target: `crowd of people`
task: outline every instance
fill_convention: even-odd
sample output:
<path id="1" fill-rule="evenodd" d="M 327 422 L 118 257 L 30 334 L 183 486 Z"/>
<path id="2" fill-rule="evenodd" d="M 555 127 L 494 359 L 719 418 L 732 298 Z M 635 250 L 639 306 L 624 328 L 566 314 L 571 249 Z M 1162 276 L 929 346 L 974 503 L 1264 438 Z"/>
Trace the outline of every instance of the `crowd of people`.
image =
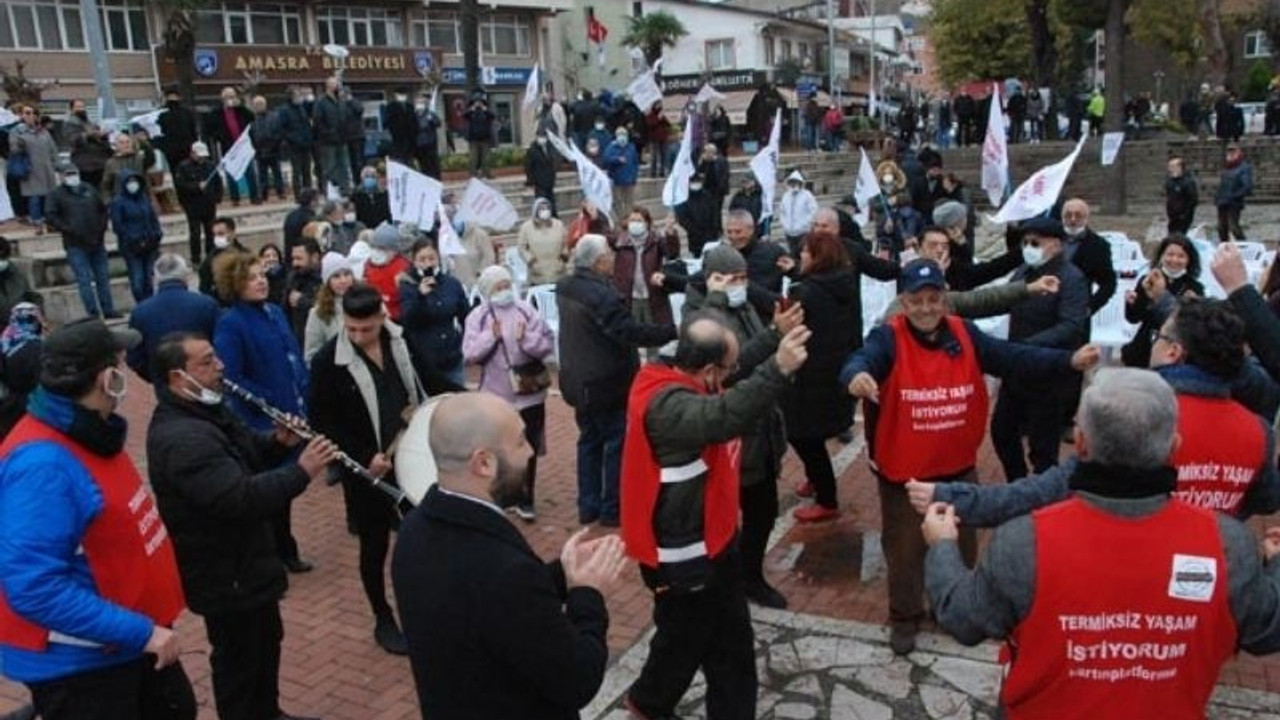
<path id="1" fill-rule="evenodd" d="M 1251 182 L 1219 205 L 1227 235 L 1211 259 L 1184 236 L 1198 198 L 1180 161 L 1170 161 L 1168 234 L 1124 300 L 1125 316 L 1140 328 L 1119 358 L 1125 367 L 1093 371 L 1103 354 L 1090 342 L 1091 318 L 1109 303 L 1120 286 L 1108 242 L 1091 226 L 1091 207 L 1080 198 L 1065 199 L 1044 216 L 1010 224 L 994 258 L 975 258 L 975 212 L 964 183 L 908 135 L 882 146 L 867 238 L 851 197 L 823 205 L 801 171 L 785 172 L 776 208 L 748 176 L 734 193 L 715 110 L 687 126 L 702 135 L 688 200 L 657 219 L 633 194 L 646 149 L 631 134 L 648 122 L 644 112 L 567 111 L 548 94 L 535 111 L 539 121 L 526 179 L 537 191 L 511 253 L 444 195 L 440 223 L 429 230 L 391 222 L 384 170 L 361 160 L 340 127 L 355 109 L 335 80 L 309 109 L 306 88 L 273 114 L 255 99 L 242 108 L 233 89 L 201 127 L 221 149 L 279 119 L 283 141 L 247 185 L 251 203 L 284 190 L 278 159 L 306 151 L 293 171 L 296 206 L 283 221 L 279 242 L 252 250 L 238 239 L 235 219 L 216 213 L 224 184 L 206 142 L 164 147 L 193 233 L 191 259 L 163 251 L 147 178 L 155 160 L 124 134 L 99 179 L 74 163 L 29 211 L 59 231 L 73 260 L 88 318 L 46 333 L 37 298 L 18 286 L 0 337 L 0 655 L 7 676 L 30 687 L 36 710 L 46 719 L 196 716 L 172 626 L 183 608 L 203 617 L 216 707 L 222 720 L 290 718 L 280 707 L 281 608 L 289 574 L 314 570 L 292 533 L 291 502 L 316 481 L 342 484 L 346 528 L 355 538 L 373 642 L 392 655 L 408 655 L 424 717 L 570 717 L 596 694 L 608 659 L 606 594 L 630 560 L 653 595 L 655 634 L 626 708 L 637 718 L 670 718 L 700 669 L 710 718 L 754 718 L 759 684 L 749 604 L 787 608 L 788 599 L 772 584 L 765 549 L 780 512 L 780 491 L 800 497 L 792 516 L 800 523 L 827 523 L 845 513 L 828 441 L 851 441 L 857 405 L 879 500 L 893 653 L 909 654 L 930 611 L 941 628 L 966 643 L 1007 638 L 1016 650 L 1001 701 L 1011 711 L 1084 717 L 1102 707 L 1203 708 L 1219 667 L 1236 648 L 1260 655 L 1280 648 L 1280 571 L 1261 557 L 1240 519 L 1280 509 L 1273 421 L 1280 405 L 1280 272 L 1255 289 L 1232 238 Z M 576 423 L 576 519 L 582 527 L 547 566 L 507 516 L 536 523 L 539 456 L 548 448 L 547 399 L 556 384 Z M 555 205 L 556 162 L 548 137 L 582 133 L 581 146 L 617 180 L 608 209 L 586 200 L 562 221 Z M 129 429 L 118 411 L 131 369 L 156 390 L 144 456 L 149 488 L 124 448 Z M 131 289 L 139 301 L 125 328 L 113 327 L 102 238 L 107 218 L 127 251 Z M 394 447 L 425 441 L 438 476 L 417 507 L 402 518 Z M 433 169 L 418 140 L 424 104 L 398 92 L 392 157 Z M 1184 649 L 1147 656 L 1141 673 L 1093 645 L 1147 648 L 1176 632 Z M 864 327 L 862 276 L 897 283 L 889 308 Z M 980 444 L 990 437 L 1007 484 L 976 484 Z M 1179 627 L 1093 625 L 1122 611 L 1179 618 Z M 782 461 L 789 446 L 803 465 L 804 482 L 779 489 Z M 318 178 L 343 194 L 331 200 L 300 172 L 315 150 Z M 1007 339 L 985 333 L 974 320 L 1008 315 Z M 474 174 L 484 175 L 485 137 L 468 137 Z M 426 438 L 404 438 L 415 414 L 432 412 Z M 472 96 L 467 112 L 492 127 L 483 95 Z M 976 528 L 1000 525 L 980 561 Z M 1245 166 L 1239 146 L 1230 146 L 1223 173 Z M 1280 553 L 1280 536 L 1269 530 L 1262 555 Z M 1227 299 L 1206 299 L 1207 270 Z M 666 153 L 648 127 L 648 154 Z"/>

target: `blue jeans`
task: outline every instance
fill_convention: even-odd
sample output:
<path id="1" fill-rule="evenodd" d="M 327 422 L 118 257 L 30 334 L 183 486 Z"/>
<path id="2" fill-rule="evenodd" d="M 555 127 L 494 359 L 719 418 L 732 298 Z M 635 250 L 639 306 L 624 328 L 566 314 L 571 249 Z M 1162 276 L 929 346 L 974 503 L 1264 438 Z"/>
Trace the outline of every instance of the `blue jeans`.
<path id="1" fill-rule="evenodd" d="M 43 222 L 44 218 L 44 195 L 35 195 L 26 197 L 29 218 L 33 222 Z"/>
<path id="2" fill-rule="evenodd" d="M 67 258 L 75 276 L 79 293 L 87 314 L 91 316 L 99 315 L 99 309 L 103 315 L 115 315 L 115 310 L 112 301 L 109 281 L 107 252 L 104 245 L 100 243 L 92 247 L 70 246 L 66 248 Z"/>
<path id="3" fill-rule="evenodd" d="M 580 433 L 577 446 L 578 500 L 579 521 L 585 524 L 598 519 L 615 523 L 619 517 L 619 482 L 622 446 L 625 427 L 625 408 L 615 410 L 591 413 L 576 412 L 575 417 Z"/>
<path id="4" fill-rule="evenodd" d="M 352 180 L 350 174 L 350 160 L 347 145 L 340 143 L 324 143 L 319 146 L 319 152 L 320 166 L 324 176 L 319 179 L 319 188 L 322 198 L 327 190 L 327 183 L 333 184 L 343 195 L 350 191 Z"/>
<path id="5" fill-rule="evenodd" d="M 158 249 L 146 253 L 138 254 L 121 252 L 126 264 L 130 289 L 135 303 L 139 303 L 153 295 L 152 271 L 159 253 Z"/>

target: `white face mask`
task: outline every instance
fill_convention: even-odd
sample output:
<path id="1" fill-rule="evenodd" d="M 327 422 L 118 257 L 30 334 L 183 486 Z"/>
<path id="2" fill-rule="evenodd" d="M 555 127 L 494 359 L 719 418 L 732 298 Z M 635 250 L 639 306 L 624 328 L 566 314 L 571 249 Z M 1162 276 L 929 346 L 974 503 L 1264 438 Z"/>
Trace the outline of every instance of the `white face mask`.
<path id="1" fill-rule="evenodd" d="M 133 194 L 137 193 L 140 190 L 141 186 L 138 182 L 129 182 L 125 184 L 125 188 L 128 193 Z"/>
<path id="2" fill-rule="evenodd" d="M 510 306 L 515 300 L 513 291 L 509 289 L 493 293 L 490 297 L 491 304 L 498 306 Z"/>
<path id="3" fill-rule="evenodd" d="M 544 221 L 551 219 L 551 213 L 550 209 L 546 208 L 540 208 L 537 212 L 537 219 Z"/>
<path id="4" fill-rule="evenodd" d="M 627 226 L 628 232 L 631 236 L 636 237 L 642 236 L 646 234 L 648 229 L 646 223 L 642 221 L 630 221 Z"/>
<path id="5" fill-rule="evenodd" d="M 356 221 L 356 212 L 345 212 L 343 218 L 344 222 L 348 223 L 352 223 Z"/>
<path id="6" fill-rule="evenodd" d="M 64 183 L 67 187 L 74 188 L 79 186 L 81 181 L 79 175 L 69 175 L 64 178 Z"/>
<path id="7" fill-rule="evenodd" d="M 1085 226 L 1065 226 L 1064 230 L 1068 236 L 1073 237 L 1079 236 L 1081 234 L 1085 231 Z"/>
<path id="8" fill-rule="evenodd" d="M 105 380 L 103 389 L 105 394 L 117 402 L 123 399 L 127 391 L 127 375 L 119 369 L 115 367 L 111 367 Z"/>
<path id="9" fill-rule="evenodd" d="M 205 387 L 184 371 L 179 370 L 180 375 L 198 388 L 198 392 L 192 390 L 188 388 L 183 388 L 184 394 L 191 399 L 202 404 L 212 406 L 220 404 L 223 397 L 222 393 Z"/>
<path id="10" fill-rule="evenodd" d="M 414 105 L 417 112 L 421 112 L 426 111 L 427 107 L 426 103 L 418 103 Z"/>
<path id="11" fill-rule="evenodd" d="M 728 286 L 725 290 L 729 306 L 735 308 L 743 306 L 747 300 L 747 287 L 743 285 Z"/>
<path id="12" fill-rule="evenodd" d="M 6 271 L 10 268 L 11 261 L 7 259 L 2 259 L 4 260 L 0 260 L 0 274 Z"/>
<path id="13" fill-rule="evenodd" d="M 1024 262 L 1031 267 L 1038 267 L 1044 263 L 1047 259 L 1044 255 L 1043 248 L 1032 246 L 1024 246 L 1022 251 Z"/>
<path id="14" fill-rule="evenodd" d="M 389 261 L 390 257 L 388 251 L 381 249 L 375 249 L 370 252 L 369 261 L 376 265 L 384 265 Z"/>
<path id="15" fill-rule="evenodd" d="M 228 236 L 219 234 L 215 234 L 213 240 L 214 247 L 218 249 L 226 249 L 230 244 L 230 240 Z"/>
<path id="16" fill-rule="evenodd" d="M 1175 270 L 1166 265 L 1161 265 L 1161 270 L 1166 277 L 1170 280 L 1177 280 L 1186 274 L 1187 270 L 1184 268 Z"/>
<path id="17" fill-rule="evenodd" d="M 690 192 L 697 192 L 703 189 L 703 183 L 690 183 L 689 188 Z"/>

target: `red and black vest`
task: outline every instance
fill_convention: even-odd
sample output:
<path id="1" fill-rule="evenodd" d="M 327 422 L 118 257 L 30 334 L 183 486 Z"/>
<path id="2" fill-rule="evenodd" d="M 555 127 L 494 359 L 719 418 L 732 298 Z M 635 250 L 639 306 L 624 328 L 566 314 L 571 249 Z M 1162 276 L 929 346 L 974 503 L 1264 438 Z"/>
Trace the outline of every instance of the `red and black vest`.
<path id="1" fill-rule="evenodd" d="M 99 594 L 111 602 L 149 617 L 158 625 L 171 626 L 186 605 L 172 544 L 154 501 L 126 452 L 122 451 L 108 458 L 93 454 L 57 430 L 30 415 L 25 415 L 0 446 L 0 456 L 5 456 L 21 445 L 34 442 L 53 442 L 72 454 L 90 475 L 103 497 L 102 511 L 90 522 L 82 539 L 81 546 Z M 0 591 L 0 644 L 36 651 L 44 651 L 50 639 L 50 631 L 16 615 Z"/>
<path id="2" fill-rule="evenodd" d="M 656 459 L 645 430 L 645 415 L 654 396 L 676 384 L 701 394 L 706 394 L 706 389 L 693 378 L 673 368 L 654 363 L 643 366 L 632 384 L 628 404 L 620 483 L 621 535 L 629 555 L 645 566 L 656 569 L 660 562 L 678 562 L 695 558 L 693 554 L 715 559 L 736 536 L 739 511 L 739 482 L 740 441 L 736 439 L 707 447 L 698 460 L 683 466 L 663 468 Z M 653 515 L 663 482 L 684 482 L 705 474 L 705 488 L 703 522 L 703 546 L 677 549 L 659 548 L 653 527 Z"/>
<path id="3" fill-rule="evenodd" d="M 1034 600 L 1028 616 L 1013 630 L 1006 649 L 1013 659 L 1000 696 L 1009 720 L 1115 719 L 1201 720 L 1222 665 L 1236 649 L 1236 627 L 1229 607 L 1227 569 L 1215 513 L 1174 500 L 1148 518 L 1128 518 L 1109 514 L 1075 497 L 1033 513 L 1036 571 Z M 1116 559 L 1116 548 L 1124 548 L 1124 559 Z"/>
<path id="4" fill-rule="evenodd" d="M 875 435 L 874 456 L 881 473 L 891 482 L 905 482 L 910 479 L 934 478 L 957 473 L 975 466 L 977 451 L 986 433 L 988 398 L 985 381 L 972 340 L 962 319 L 950 315 L 944 319 L 962 351 L 954 356 L 941 349 L 925 348 L 912 338 L 905 316 L 899 315 L 888 321 L 895 337 L 895 356 L 892 369 L 880 392 L 880 409 Z"/>
<path id="5" fill-rule="evenodd" d="M 1181 442 L 1170 460 L 1178 473 L 1177 488 L 1174 495 L 1190 504 L 1238 516 L 1243 499 L 1260 470 L 1266 463 L 1266 432 L 1258 417 L 1240 404 L 1230 399 L 1178 394 L 1178 426 Z"/>

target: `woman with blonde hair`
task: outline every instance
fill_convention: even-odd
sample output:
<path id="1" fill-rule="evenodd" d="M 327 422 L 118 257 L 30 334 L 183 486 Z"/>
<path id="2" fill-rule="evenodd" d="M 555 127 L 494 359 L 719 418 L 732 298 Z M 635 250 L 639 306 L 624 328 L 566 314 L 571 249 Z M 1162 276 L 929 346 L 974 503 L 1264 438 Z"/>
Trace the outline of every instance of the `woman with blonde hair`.
<path id="1" fill-rule="evenodd" d="M 343 324 L 341 298 L 355 281 L 351 264 L 347 258 L 335 252 L 329 252 L 322 257 L 321 272 L 322 284 L 316 295 L 315 303 L 309 312 L 304 331 L 304 360 L 309 364 L 316 353 L 342 330 Z"/>

